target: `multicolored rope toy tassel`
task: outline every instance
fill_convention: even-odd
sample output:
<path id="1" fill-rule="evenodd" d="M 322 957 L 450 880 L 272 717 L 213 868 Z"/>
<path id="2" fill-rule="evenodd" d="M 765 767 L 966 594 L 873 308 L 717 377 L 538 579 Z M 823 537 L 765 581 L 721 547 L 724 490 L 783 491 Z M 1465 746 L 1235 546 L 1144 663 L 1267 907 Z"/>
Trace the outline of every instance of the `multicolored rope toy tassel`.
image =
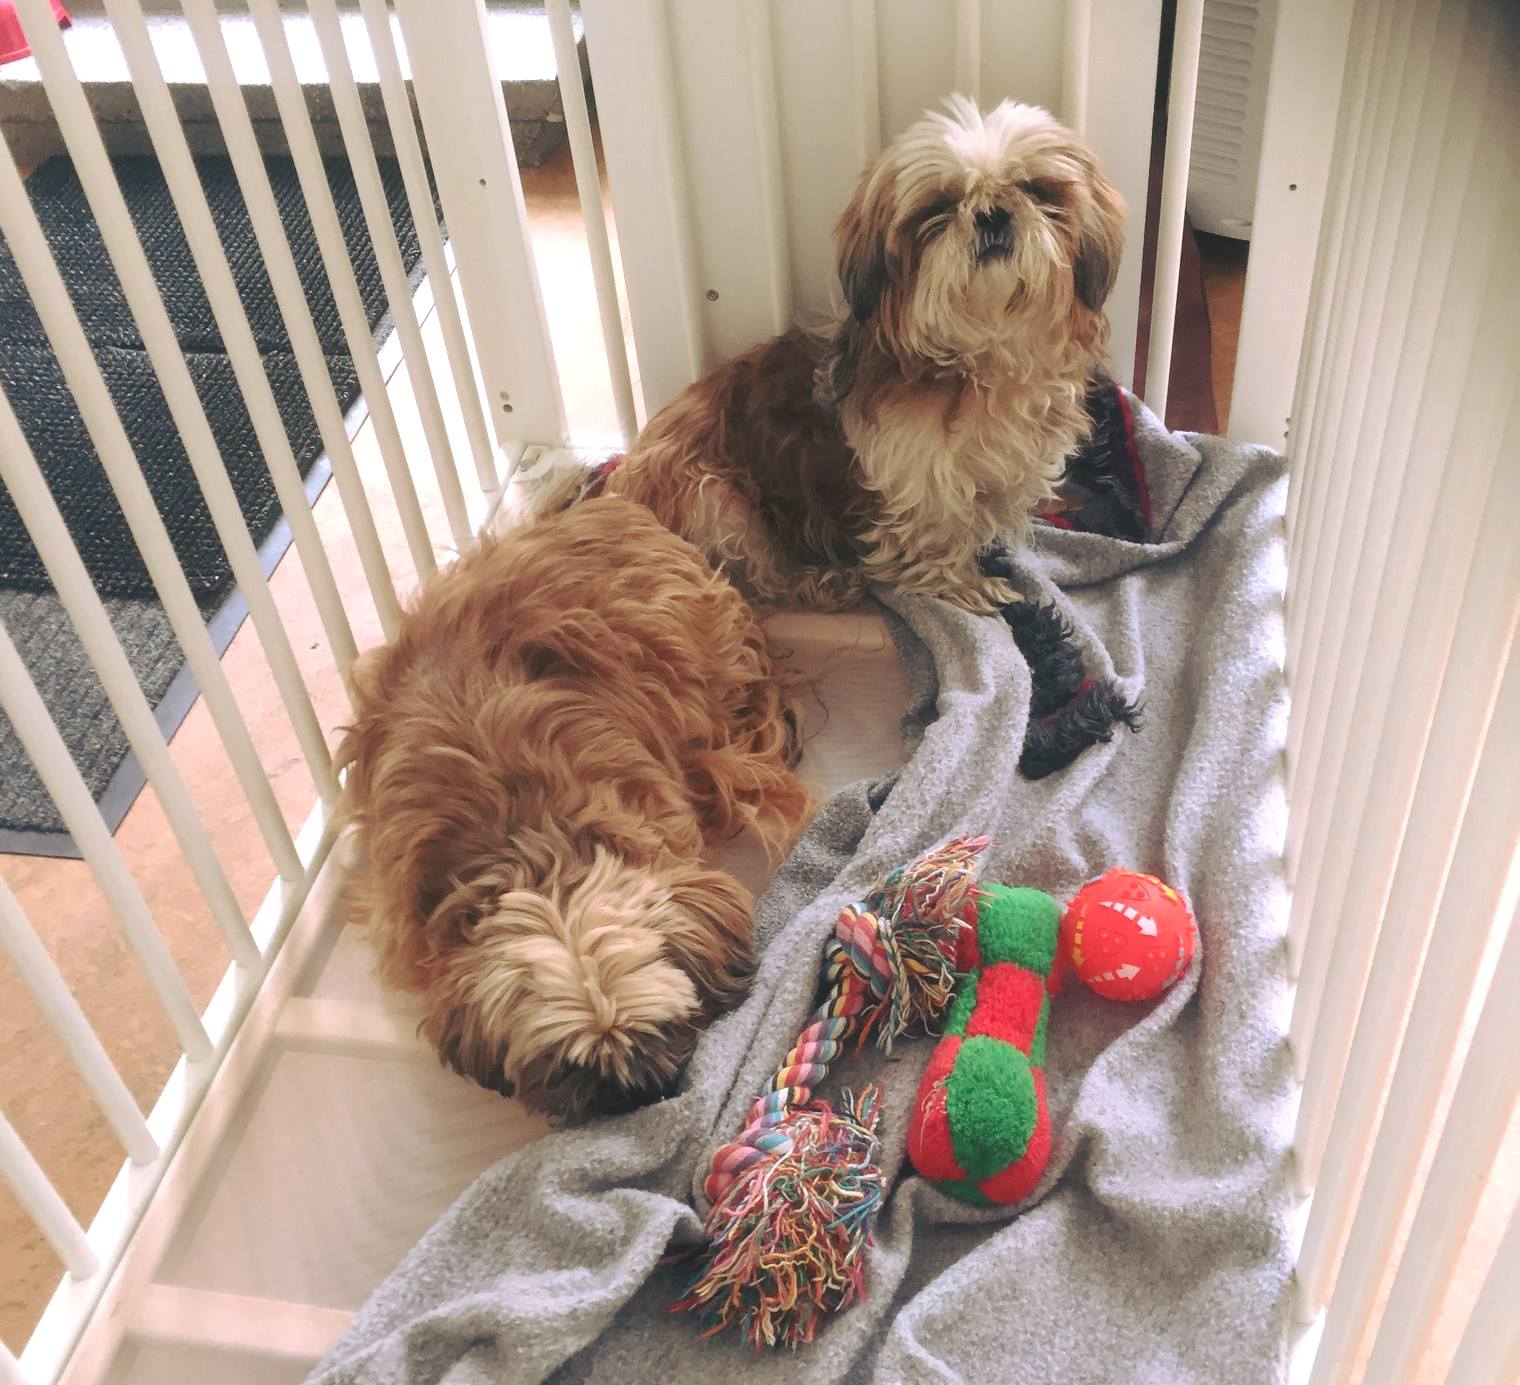
<path id="1" fill-rule="evenodd" d="M 877 1158 L 880 1088 L 872 1084 L 856 1096 L 845 1091 L 840 1113 L 811 1096 L 852 1036 L 858 1050 L 872 1034 L 883 1052 L 914 1024 L 932 1029 L 944 1015 L 955 989 L 957 947 L 962 930 L 976 924 L 980 859 L 988 838 L 957 838 L 911 865 L 896 868 L 877 882 L 864 902 L 842 909 L 826 951 L 826 993 L 808 1024 L 756 1102 L 738 1139 L 716 1150 L 703 1188 L 710 1202 L 703 1273 L 673 1311 L 698 1310 L 706 1322 L 704 1337 L 736 1324 L 754 1349 L 812 1342 L 823 1317 L 864 1297 L 863 1253 L 882 1190 Z"/>

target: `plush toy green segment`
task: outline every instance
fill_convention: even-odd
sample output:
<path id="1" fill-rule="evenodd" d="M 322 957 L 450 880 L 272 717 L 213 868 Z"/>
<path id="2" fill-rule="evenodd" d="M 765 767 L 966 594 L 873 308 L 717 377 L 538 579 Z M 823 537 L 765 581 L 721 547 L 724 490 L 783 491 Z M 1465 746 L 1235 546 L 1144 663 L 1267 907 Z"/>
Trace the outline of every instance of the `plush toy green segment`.
<path id="1" fill-rule="evenodd" d="M 1048 996 L 1042 1004 L 1040 1016 L 1036 1027 L 1029 1055 L 1031 1066 L 1035 1068 L 1044 1068 L 1046 1060 L 1046 1035 L 1050 1006 Z"/>
<path id="2" fill-rule="evenodd" d="M 1049 973 L 1055 957 L 1059 934 L 1060 910 L 1053 898 L 1042 891 L 1022 887 L 999 890 L 982 901 L 977 937 L 982 968 L 1000 962 L 1012 963 L 1043 976 Z"/>
<path id="3" fill-rule="evenodd" d="M 978 973 L 972 971 L 962 981 L 950 1008 L 944 1030 L 945 1035 L 964 1036 L 972 1013 L 975 1009 L 978 986 Z"/>
<path id="4" fill-rule="evenodd" d="M 1009 1043 L 989 1036 L 975 1036 L 962 1043 L 951 1080 L 946 1085 L 946 1109 L 956 1161 L 972 1180 L 986 1178 L 1006 1166 L 1010 1147 L 1023 1149 L 1034 1132 L 1037 1114 L 1037 1096 L 1029 1058 Z"/>

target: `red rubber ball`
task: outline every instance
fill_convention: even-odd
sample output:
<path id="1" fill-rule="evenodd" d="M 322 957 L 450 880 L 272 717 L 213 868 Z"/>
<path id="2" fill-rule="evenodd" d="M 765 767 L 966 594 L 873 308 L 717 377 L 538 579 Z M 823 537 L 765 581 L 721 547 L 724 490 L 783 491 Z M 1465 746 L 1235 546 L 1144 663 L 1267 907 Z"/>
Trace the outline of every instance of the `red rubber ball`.
<path id="1" fill-rule="evenodd" d="M 1083 886 L 1069 904 L 1062 925 L 1063 952 L 1078 977 L 1098 994 L 1116 1000 L 1146 1000 L 1161 994 L 1185 973 L 1196 947 L 1196 924 L 1182 896 L 1157 877 L 1116 868 Z"/>

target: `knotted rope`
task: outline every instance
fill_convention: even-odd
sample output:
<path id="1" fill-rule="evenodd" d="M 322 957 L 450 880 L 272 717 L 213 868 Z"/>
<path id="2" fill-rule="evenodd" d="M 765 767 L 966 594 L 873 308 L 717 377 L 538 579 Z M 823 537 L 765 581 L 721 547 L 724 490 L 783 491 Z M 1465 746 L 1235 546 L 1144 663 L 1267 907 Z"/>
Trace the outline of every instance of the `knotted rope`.
<path id="1" fill-rule="evenodd" d="M 858 1050 L 872 1034 L 882 1051 L 914 1024 L 932 1029 L 949 1004 L 956 981 L 954 966 L 959 931 L 975 922 L 979 859 L 989 842 L 981 837 L 955 839 L 911 865 L 896 868 L 874 885 L 865 902 L 842 909 L 826 949 L 825 997 L 751 1109 L 743 1132 L 714 1153 L 703 1189 L 711 1203 L 705 1271 L 675 1309 L 699 1309 L 708 1323 L 704 1336 L 737 1322 L 754 1348 L 812 1341 L 822 1316 L 865 1296 L 861 1255 L 882 1190 L 876 1156 L 880 1089 L 873 1083 L 857 1096 L 845 1091 L 839 1114 L 812 1095 L 853 1036 Z"/>

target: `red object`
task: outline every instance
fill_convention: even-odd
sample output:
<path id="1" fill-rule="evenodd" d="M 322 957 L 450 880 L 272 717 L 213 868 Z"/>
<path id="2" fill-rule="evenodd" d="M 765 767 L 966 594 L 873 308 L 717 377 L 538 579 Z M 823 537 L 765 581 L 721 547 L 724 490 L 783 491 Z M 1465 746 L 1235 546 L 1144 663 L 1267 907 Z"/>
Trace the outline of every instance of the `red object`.
<path id="1" fill-rule="evenodd" d="M 920 1082 L 919 1108 L 910 1124 L 908 1135 L 908 1153 L 914 1168 L 926 1179 L 939 1183 L 964 1180 L 967 1172 L 956 1162 L 952 1146 L 949 1126 L 945 1114 L 945 1083 L 953 1070 L 963 1040 L 958 1035 L 943 1038 L 935 1047 Z"/>
<path id="2" fill-rule="evenodd" d="M 1062 925 L 1062 951 L 1079 978 L 1100 995 L 1119 1001 L 1151 1000 L 1182 977 L 1195 952 L 1197 927 L 1186 903 L 1177 892 L 1156 877 L 1115 868 L 1082 887 L 1069 904 Z"/>
<path id="3" fill-rule="evenodd" d="M 14 0 L 0 0 L 0 64 L 24 58 L 30 55 L 30 49 L 15 11 Z M 60 28 L 68 28 L 72 20 L 60 0 L 51 0 L 53 12 Z"/>

